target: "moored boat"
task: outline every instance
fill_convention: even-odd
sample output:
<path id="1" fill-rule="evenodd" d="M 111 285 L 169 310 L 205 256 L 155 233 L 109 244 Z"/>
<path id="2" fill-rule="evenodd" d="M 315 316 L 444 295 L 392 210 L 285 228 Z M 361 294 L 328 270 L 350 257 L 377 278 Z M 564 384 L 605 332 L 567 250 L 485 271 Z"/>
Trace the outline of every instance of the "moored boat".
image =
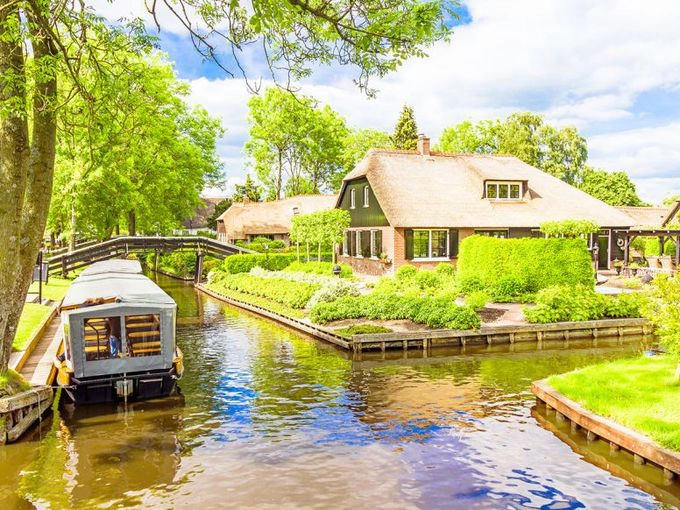
<path id="1" fill-rule="evenodd" d="M 90 265 L 73 283 L 61 304 L 61 325 L 64 342 L 55 361 L 58 384 L 64 388 L 68 396 L 76 403 L 94 403 L 136 398 L 145 398 L 167 396 L 175 391 L 177 381 L 183 373 L 183 355 L 175 344 L 176 304 L 172 298 L 142 273 L 141 265 L 136 261 L 115 259 Z"/>

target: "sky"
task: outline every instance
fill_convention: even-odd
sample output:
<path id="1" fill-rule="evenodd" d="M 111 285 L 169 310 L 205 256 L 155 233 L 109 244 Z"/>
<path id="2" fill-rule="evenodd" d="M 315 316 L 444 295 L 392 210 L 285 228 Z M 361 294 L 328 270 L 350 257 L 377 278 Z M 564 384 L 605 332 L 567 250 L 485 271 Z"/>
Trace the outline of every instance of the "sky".
<path id="1" fill-rule="evenodd" d="M 610 170 L 624 170 L 630 174 L 642 199 L 658 205 L 668 195 L 680 193 L 680 2 L 673 0 L 651 0 L 645 3 L 629 0 L 465 0 L 451 38 L 428 49 L 426 58 L 414 58 L 383 79 L 373 79 L 369 85 L 378 90 L 376 99 L 369 98 L 352 83 L 358 70 L 337 65 L 321 68 L 299 85 L 302 93 L 310 95 L 339 112 L 352 127 L 381 129 L 391 132 L 404 103 L 413 106 L 419 130 L 436 141 L 444 128 L 463 121 L 502 118 L 515 111 L 530 111 L 543 114 L 547 122 L 557 125 L 575 125 L 588 141 L 589 165 Z M 242 182 L 249 167 L 242 149 L 248 137 L 247 103 L 252 94 L 242 78 L 230 78 L 214 64 L 201 61 L 183 27 L 167 13 L 160 12 L 160 45 L 174 63 L 179 76 L 191 85 L 190 102 L 202 104 L 212 115 L 220 117 L 227 132 L 219 144 L 219 153 L 224 163 L 225 189 L 205 191 L 208 196 L 228 196 L 236 183 Z M 97 10 L 110 19 L 144 14 L 141 0 L 95 1 Z M 259 79 L 262 68 L 256 54 L 244 54 L 251 78 Z"/>

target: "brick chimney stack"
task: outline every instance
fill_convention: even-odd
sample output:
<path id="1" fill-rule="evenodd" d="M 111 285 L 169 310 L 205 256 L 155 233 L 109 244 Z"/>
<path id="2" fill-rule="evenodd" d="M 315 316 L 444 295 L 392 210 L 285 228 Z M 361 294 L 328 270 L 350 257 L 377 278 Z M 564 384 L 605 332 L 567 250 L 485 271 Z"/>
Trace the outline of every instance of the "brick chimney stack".
<path id="1" fill-rule="evenodd" d="M 430 156 L 430 139 L 423 134 L 418 134 L 417 149 L 420 155 L 426 156 Z"/>

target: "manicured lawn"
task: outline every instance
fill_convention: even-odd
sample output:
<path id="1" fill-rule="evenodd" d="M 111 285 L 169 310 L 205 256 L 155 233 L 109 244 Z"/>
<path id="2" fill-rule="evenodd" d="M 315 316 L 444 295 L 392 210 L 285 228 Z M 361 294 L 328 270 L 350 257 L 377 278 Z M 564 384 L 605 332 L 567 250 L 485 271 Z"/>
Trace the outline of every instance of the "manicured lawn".
<path id="1" fill-rule="evenodd" d="M 58 301 L 62 299 L 66 293 L 72 282 L 72 280 L 54 277 L 50 277 L 47 284 L 43 284 L 42 291 L 42 296 L 53 301 Z M 29 293 L 36 294 L 38 293 L 38 282 L 35 282 L 30 285 Z"/>
<path id="2" fill-rule="evenodd" d="M 393 330 L 383 326 L 368 324 L 359 324 L 361 325 L 356 325 L 345 328 L 334 330 L 335 333 L 348 338 L 354 335 L 364 334 L 387 333 L 392 332 Z"/>
<path id="3" fill-rule="evenodd" d="M 267 298 L 257 296 L 218 286 L 207 285 L 208 288 L 225 296 L 253 305 L 261 307 L 280 314 L 299 319 L 305 317 L 304 311 L 292 308 Z"/>
<path id="4" fill-rule="evenodd" d="M 680 451 L 680 384 L 672 379 L 678 361 L 670 356 L 642 357 L 595 365 L 564 374 L 550 377 L 548 383 L 563 394 L 599 415 L 605 416 L 646 435 L 667 448 Z"/>
<path id="5" fill-rule="evenodd" d="M 25 303 L 19 322 L 17 332 L 13 344 L 13 349 L 17 351 L 25 350 L 24 349 L 31 335 L 45 317 L 49 314 L 52 307 L 33 303 Z"/>

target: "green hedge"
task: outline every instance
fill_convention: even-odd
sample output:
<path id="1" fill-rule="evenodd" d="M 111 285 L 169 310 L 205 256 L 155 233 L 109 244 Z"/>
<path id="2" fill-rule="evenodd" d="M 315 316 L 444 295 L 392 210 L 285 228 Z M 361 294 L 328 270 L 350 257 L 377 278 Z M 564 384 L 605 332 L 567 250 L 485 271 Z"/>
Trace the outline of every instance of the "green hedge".
<path id="1" fill-rule="evenodd" d="M 317 261 L 301 262 L 294 261 L 283 270 L 287 272 L 296 272 L 318 274 L 328 276 L 334 276 L 332 271 L 334 266 L 333 262 L 319 262 Z M 353 272 L 351 267 L 345 264 L 338 264 L 341 268 L 341 272 L 340 276 L 344 278 L 348 278 L 352 276 Z"/>
<path id="2" fill-rule="evenodd" d="M 457 305 L 451 300 L 447 298 L 439 298 L 391 295 L 375 293 L 370 295 L 357 297 L 344 297 L 329 303 L 321 303 L 311 308 L 310 313 L 310 318 L 313 322 L 323 324 L 337 320 L 362 318 L 376 320 L 394 320 L 407 319 L 436 328 L 446 327 L 453 329 L 474 329 L 480 326 L 480 318 L 470 307 Z"/>
<path id="3" fill-rule="evenodd" d="M 222 289 L 228 289 L 252 295 L 263 297 L 296 309 L 304 308 L 315 292 L 319 289 L 321 285 L 274 278 L 261 278 L 244 273 L 238 274 L 232 274 L 220 273 L 214 277 L 209 286 L 218 292 Z"/>
<path id="4" fill-rule="evenodd" d="M 247 273 L 255 266 L 270 270 L 282 270 L 292 263 L 296 258 L 295 254 L 285 253 L 270 253 L 268 254 L 246 254 L 232 255 L 225 258 L 223 266 L 226 271 L 231 274 L 243 273 Z"/>
<path id="5" fill-rule="evenodd" d="M 530 323 L 545 323 L 575 321 L 596 320 L 607 318 L 634 318 L 641 317 L 641 307 L 648 298 L 642 293 L 623 293 L 615 296 L 598 294 L 589 286 L 558 286 L 544 289 L 539 292 L 536 297 L 536 306 L 524 309 L 524 315 Z"/>
<path id="6" fill-rule="evenodd" d="M 561 285 L 594 285 L 594 273 L 590 255 L 584 239 L 548 238 L 497 239 L 485 236 L 473 235 L 463 240 L 460 247 L 457 271 L 459 285 L 463 291 L 488 290 L 494 299 L 534 292 L 547 287 Z"/>

